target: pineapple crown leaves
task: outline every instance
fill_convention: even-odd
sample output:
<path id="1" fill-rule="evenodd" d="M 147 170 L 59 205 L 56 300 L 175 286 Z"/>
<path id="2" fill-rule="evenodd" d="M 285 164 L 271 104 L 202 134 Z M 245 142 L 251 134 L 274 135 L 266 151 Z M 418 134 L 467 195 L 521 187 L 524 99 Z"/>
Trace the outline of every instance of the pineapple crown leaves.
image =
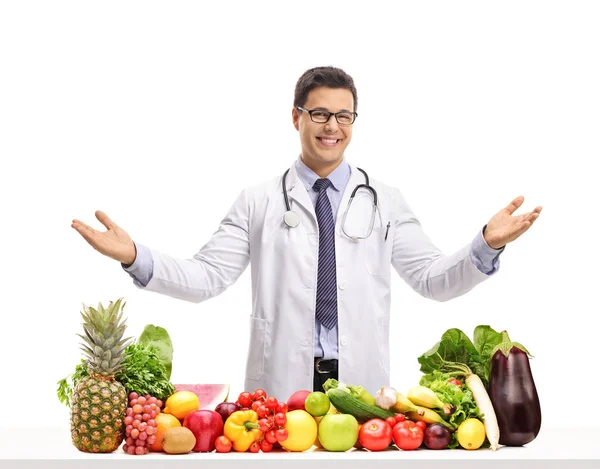
<path id="1" fill-rule="evenodd" d="M 122 369 L 122 361 L 125 348 L 129 345 L 131 338 L 122 339 L 126 328 L 126 321 L 123 317 L 123 310 L 125 305 L 121 298 L 115 302 L 110 302 L 106 309 L 100 302 L 97 309 L 83 305 L 83 309 L 81 313 L 85 335 L 77 334 L 83 341 L 80 347 L 87 359 L 86 363 L 92 372 L 105 376 L 112 376 Z"/>

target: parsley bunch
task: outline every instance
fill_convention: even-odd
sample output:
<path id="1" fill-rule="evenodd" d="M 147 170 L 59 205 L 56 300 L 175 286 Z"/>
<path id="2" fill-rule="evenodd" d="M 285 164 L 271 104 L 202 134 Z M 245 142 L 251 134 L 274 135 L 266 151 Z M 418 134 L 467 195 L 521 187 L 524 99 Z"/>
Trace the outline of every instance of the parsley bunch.
<path id="1" fill-rule="evenodd" d="M 158 349 L 154 346 L 135 343 L 127 346 L 124 352 L 123 362 L 124 368 L 115 375 L 116 380 L 124 385 L 128 393 L 133 391 L 141 395 L 149 394 L 163 401 L 176 391 L 174 385 L 170 382 L 167 368 L 158 355 Z M 70 406 L 73 390 L 81 379 L 89 375 L 85 360 L 76 366 L 73 374 L 59 381 L 57 391 L 58 399 L 66 405 Z"/>

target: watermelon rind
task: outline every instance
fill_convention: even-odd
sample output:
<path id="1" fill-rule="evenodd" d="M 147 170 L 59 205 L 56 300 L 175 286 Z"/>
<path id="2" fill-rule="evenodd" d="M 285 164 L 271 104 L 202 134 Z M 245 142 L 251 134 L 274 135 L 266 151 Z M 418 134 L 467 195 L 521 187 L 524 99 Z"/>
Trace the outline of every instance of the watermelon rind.
<path id="1" fill-rule="evenodd" d="M 218 404 L 226 401 L 229 395 L 230 388 L 230 384 L 174 384 L 175 388 L 175 392 L 184 391 L 190 391 L 198 396 L 200 403 L 200 410 L 215 410 Z"/>

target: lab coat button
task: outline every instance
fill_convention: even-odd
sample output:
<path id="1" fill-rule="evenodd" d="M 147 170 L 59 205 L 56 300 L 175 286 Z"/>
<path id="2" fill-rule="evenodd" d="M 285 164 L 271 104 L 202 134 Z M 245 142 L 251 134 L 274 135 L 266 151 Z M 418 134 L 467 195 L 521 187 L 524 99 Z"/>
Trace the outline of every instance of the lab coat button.
<path id="1" fill-rule="evenodd" d="M 341 342 L 340 342 L 342 346 L 346 346 L 347 344 L 347 339 L 346 337 L 342 337 L 341 340 Z"/>
<path id="2" fill-rule="evenodd" d="M 347 286 L 347 282 L 342 280 L 343 281 L 340 281 L 338 285 L 340 289 L 345 290 Z"/>

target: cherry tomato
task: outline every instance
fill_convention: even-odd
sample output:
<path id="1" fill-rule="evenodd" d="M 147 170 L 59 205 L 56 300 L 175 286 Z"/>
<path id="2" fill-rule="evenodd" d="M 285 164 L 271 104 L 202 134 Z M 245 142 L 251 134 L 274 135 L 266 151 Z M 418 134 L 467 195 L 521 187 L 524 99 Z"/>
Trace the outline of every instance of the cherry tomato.
<path id="1" fill-rule="evenodd" d="M 405 420 L 406 421 L 397 423 L 393 430 L 393 440 L 396 445 L 399 448 L 403 450 L 413 450 L 419 448 L 423 442 L 424 436 L 423 430 L 413 422 Z"/>
<path id="2" fill-rule="evenodd" d="M 371 419 L 360 426 L 359 435 L 359 443 L 365 448 L 371 451 L 380 451 L 387 448 L 393 440 L 393 433 L 392 426 L 385 421 L 375 418 L 377 419 Z"/>
<path id="3" fill-rule="evenodd" d="M 283 426 L 286 424 L 287 420 L 286 415 L 283 413 L 277 413 L 274 418 L 274 424 L 277 426 Z"/>
<path id="4" fill-rule="evenodd" d="M 252 396 L 253 395 L 248 392 L 242 392 L 238 398 L 238 402 L 244 407 L 250 408 L 252 404 Z"/>
<path id="5" fill-rule="evenodd" d="M 259 400 L 266 400 L 267 396 L 267 392 L 262 389 L 259 389 L 255 390 L 252 396 L 252 398 L 254 401 Z"/>
<path id="6" fill-rule="evenodd" d="M 222 435 L 216 438 L 215 443 L 216 451 L 220 453 L 225 453 L 229 452 L 232 448 L 232 444 L 230 440 L 226 437 Z"/>
<path id="7" fill-rule="evenodd" d="M 259 420 L 259 428 L 263 433 L 267 432 L 270 428 L 271 426 L 269 420 L 265 418 L 263 418 Z"/>
<path id="8" fill-rule="evenodd" d="M 257 412 L 259 418 L 266 418 L 269 414 L 270 413 L 266 406 L 264 405 L 260 405 L 262 406 L 259 406 L 256 412 Z"/>
<path id="9" fill-rule="evenodd" d="M 390 426 L 392 428 L 396 425 L 397 421 L 394 417 L 387 417 L 385 420 Z"/>
<path id="10" fill-rule="evenodd" d="M 395 418 L 396 422 L 401 422 L 405 421 L 405 415 L 401 413 L 397 414 L 396 413 Z"/>
<path id="11" fill-rule="evenodd" d="M 462 388 L 462 383 L 458 379 L 452 378 L 448 380 L 448 382 Z"/>
<path id="12" fill-rule="evenodd" d="M 258 453 L 260 449 L 260 445 L 258 441 L 254 441 L 251 445 L 250 444 L 249 451 L 253 453 Z"/>
<path id="13" fill-rule="evenodd" d="M 265 403 L 265 406 L 270 410 L 275 410 L 278 404 L 278 402 L 276 398 L 274 397 L 268 397 Z"/>
<path id="14" fill-rule="evenodd" d="M 273 444 L 277 442 L 277 439 L 276 434 L 274 429 L 270 430 L 266 433 L 265 438 L 269 443 Z"/>
<path id="15" fill-rule="evenodd" d="M 417 421 L 415 425 L 422 429 L 424 432 L 427 427 L 427 424 L 423 421 Z"/>
<path id="16" fill-rule="evenodd" d="M 282 442 L 280 441 L 285 441 L 288 437 L 288 433 L 286 429 L 285 428 L 281 428 L 277 430 L 276 430 L 275 434 L 277 441 Z"/>
<path id="17" fill-rule="evenodd" d="M 273 444 L 268 442 L 267 440 L 263 439 L 261 443 L 261 450 L 266 453 L 272 451 L 273 447 Z"/>
<path id="18" fill-rule="evenodd" d="M 256 400 L 252 403 L 252 407 L 251 407 L 253 411 L 257 412 L 258 408 L 261 406 L 263 401 L 261 400 Z"/>
<path id="19" fill-rule="evenodd" d="M 275 410 L 276 413 L 281 413 L 285 414 L 288 412 L 288 408 L 287 403 L 283 402 L 279 402 Z"/>

